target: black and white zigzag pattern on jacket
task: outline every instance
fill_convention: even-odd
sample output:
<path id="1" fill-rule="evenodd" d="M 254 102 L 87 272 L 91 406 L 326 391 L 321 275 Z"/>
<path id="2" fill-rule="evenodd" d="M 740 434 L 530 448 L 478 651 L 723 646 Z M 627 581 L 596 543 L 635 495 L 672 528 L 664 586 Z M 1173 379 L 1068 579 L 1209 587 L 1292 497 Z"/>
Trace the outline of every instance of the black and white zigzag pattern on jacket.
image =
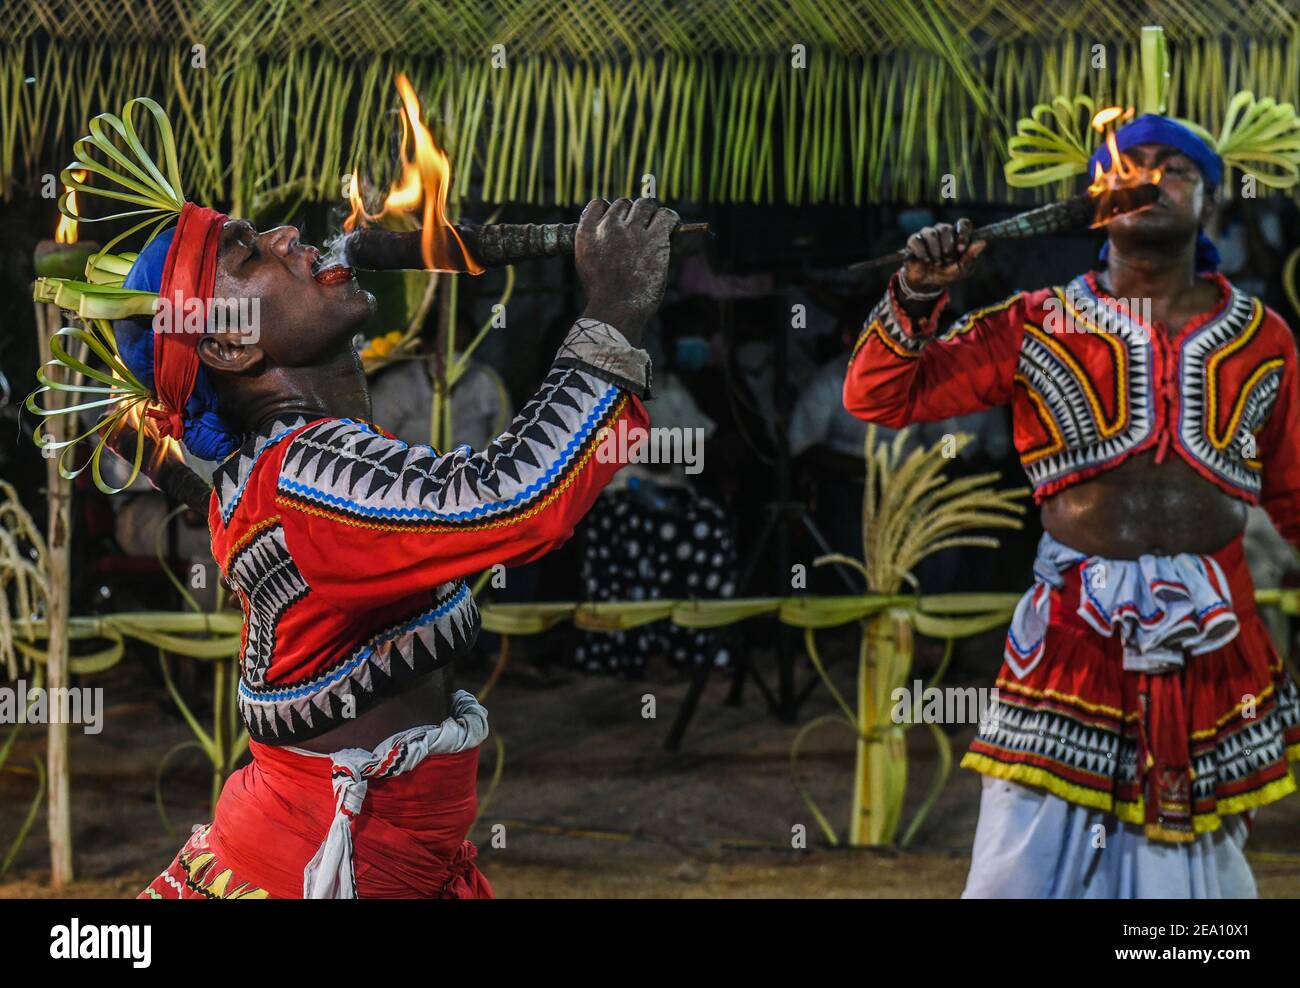
<path id="1" fill-rule="evenodd" d="M 651 383 L 652 371 L 648 353 L 644 350 L 633 347 L 617 329 L 600 321 L 580 317 L 570 330 L 557 353 L 555 366 L 585 368 L 600 378 L 643 397 L 648 396 Z"/>
<path id="2" fill-rule="evenodd" d="M 554 367 L 535 396 L 514 421 L 507 432 L 476 454 L 465 445 L 445 455 L 426 445 L 410 445 L 381 435 L 366 423 L 348 419 L 327 420 L 298 434 L 287 448 L 278 484 L 279 495 L 383 528 L 432 526 L 445 527 L 470 526 L 516 516 L 548 497 L 590 453 L 599 433 L 622 409 L 627 398 L 619 388 L 575 367 Z"/>
<path id="3" fill-rule="evenodd" d="M 866 332 L 875 324 L 879 324 L 882 332 L 900 348 L 909 353 L 918 354 L 933 337 L 915 336 L 908 333 L 899 322 L 896 316 L 892 294 L 892 289 L 886 291 L 869 315 Z"/>
<path id="4" fill-rule="evenodd" d="M 223 524 L 228 525 L 241 499 L 255 464 L 266 451 L 281 442 L 293 430 L 305 424 L 308 420 L 302 415 L 288 415 L 274 418 L 257 434 L 249 438 L 241 447 L 218 466 L 213 475 L 213 484 L 218 500 Z"/>
<path id="5" fill-rule="evenodd" d="M 246 677 L 241 678 L 238 694 L 238 707 L 253 740 L 270 744 L 282 744 L 317 736 L 369 707 L 378 698 L 399 692 L 411 681 L 444 666 L 473 644 L 480 626 L 479 612 L 469 589 L 462 580 L 439 586 L 432 595 L 431 605 L 380 630 L 335 664 L 308 680 L 259 686 Z"/>
<path id="6" fill-rule="evenodd" d="M 1107 462 L 1138 446 L 1150 436 L 1153 425 L 1151 366 L 1151 349 L 1146 330 L 1124 312 L 1099 301 L 1083 277 L 1076 278 L 1064 293 L 1057 292 L 1056 301 L 1065 307 L 1072 297 L 1090 302 L 1089 319 L 1100 332 L 1120 341 L 1126 352 L 1128 370 L 1127 379 L 1115 382 L 1116 387 L 1127 392 L 1128 423 L 1109 437 L 1102 435 L 1102 426 L 1089 401 L 1078 372 L 1032 332 L 1024 333 L 1017 370 L 1042 399 L 1061 434 L 1065 449 L 1024 465 L 1035 488 L 1085 468 Z M 1083 325 L 1081 317 L 1070 312 L 1069 325 Z"/>
<path id="7" fill-rule="evenodd" d="M 255 686 L 261 686 L 274 657 L 278 626 L 284 614 L 293 604 L 307 595 L 309 588 L 289 553 L 282 526 L 276 525 L 261 531 L 235 554 L 228 566 L 229 578 L 240 591 L 245 605 L 246 628 L 245 643 L 241 659 L 242 675 Z"/>
<path id="8" fill-rule="evenodd" d="M 1261 302 L 1233 287 L 1230 302 L 1219 315 L 1198 329 L 1184 341 L 1179 354 L 1183 404 L 1180 437 L 1184 445 L 1193 452 L 1197 459 L 1229 483 L 1257 496 L 1263 486 L 1260 471 L 1246 461 L 1243 451 L 1245 438 L 1262 427 L 1279 393 L 1283 369 L 1280 365 L 1260 376 L 1246 397 L 1242 413 L 1233 435 L 1225 437 L 1222 447 L 1211 440 L 1219 425 L 1209 419 L 1209 388 L 1216 388 L 1219 410 L 1227 403 L 1235 403 L 1238 396 L 1223 389 L 1219 381 L 1211 378 L 1209 362 L 1217 353 L 1257 325 L 1263 314 Z"/>

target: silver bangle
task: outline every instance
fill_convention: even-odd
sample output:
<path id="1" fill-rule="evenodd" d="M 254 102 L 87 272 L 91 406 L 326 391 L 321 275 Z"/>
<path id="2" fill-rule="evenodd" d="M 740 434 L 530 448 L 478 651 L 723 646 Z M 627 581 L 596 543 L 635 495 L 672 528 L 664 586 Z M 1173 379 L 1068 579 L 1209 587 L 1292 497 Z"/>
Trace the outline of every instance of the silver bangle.
<path id="1" fill-rule="evenodd" d="M 928 292 L 919 291 L 911 288 L 906 281 L 903 271 L 900 269 L 897 273 L 897 286 L 906 300 L 913 301 L 931 301 L 939 298 L 943 293 L 943 288 Z"/>

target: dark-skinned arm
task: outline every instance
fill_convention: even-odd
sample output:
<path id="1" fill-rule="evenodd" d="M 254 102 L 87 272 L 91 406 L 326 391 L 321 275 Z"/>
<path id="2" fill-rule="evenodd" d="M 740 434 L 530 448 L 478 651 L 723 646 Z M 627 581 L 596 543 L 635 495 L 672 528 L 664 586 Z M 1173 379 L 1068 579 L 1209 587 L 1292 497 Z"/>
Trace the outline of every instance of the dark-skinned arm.
<path id="1" fill-rule="evenodd" d="M 1015 371 L 1024 325 L 1025 300 L 1019 293 L 997 305 L 968 314 L 940 339 L 937 321 L 948 299 L 947 287 L 968 274 L 986 242 L 971 242 L 971 221 L 962 219 L 955 227 L 946 223 L 926 228 L 909 239 L 908 249 L 912 257 L 891 279 L 883 297 L 871 313 L 854 350 L 845 379 L 843 397 L 845 408 L 857 417 L 893 428 L 973 413 L 1009 402 L 1013 396 Z"/>
<path id="2" fill-rule="evenodd" d="M 212 491 L 212 486 L 198 474 L 180 461 L 167 460 L 156 475 L 149 478 L 154 485 L 171 500 L 185 505 L 206 522 Z"/>
<path id="3" fill-rule="evenodd" d="M 626 458 L 620 438 L 648 429 L 649 417 L 641 401 L 650 387 L 649 357 L 639 344 L 645 325 L 662 300 L 667 274 L 669 238 L 677 216 L 649 201 L 612 203 L 592 202 L 584 212 L 576 237 L 576 264 L 589 303 L 564 340 L 544 381 L 502 435 L 477 452 L 466 446 L 444 452 L 425 445 L 408 445 L 353 419 L 328 419 L 307 428 L 272 453 L 278 474 L 275 504 L 289 550 L 313 590 L 343 608 L 376 606 L 498 566 L 527 564 L 564 542 Z"/>

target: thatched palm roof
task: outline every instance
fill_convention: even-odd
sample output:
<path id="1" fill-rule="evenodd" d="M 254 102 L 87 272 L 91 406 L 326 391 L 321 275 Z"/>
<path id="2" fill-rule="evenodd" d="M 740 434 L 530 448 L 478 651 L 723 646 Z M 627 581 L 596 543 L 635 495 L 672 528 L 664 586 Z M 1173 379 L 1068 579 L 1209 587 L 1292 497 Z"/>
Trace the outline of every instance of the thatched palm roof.
<path id="1" fill-rule="evenodd" d="M 1216 123 L 1230 94 L 1243 86 L 1284 99 L 1300 99 L 1300 14 L 1292 0 L 1035 0 L 1012 5 L 1002 0 L 492 0 L 372 0 L 240 2 L 227 0 L 36 0 L 0 6 L 0 184 L 6 196 L 58 169 L 88 116 L 146 92 L 167 106 L 181 134 L 202 134 L 203 142 L 186 141 L 185 166 L 191 195 L 245 209 L 270 192 L 334 199 L 349 168 L 382 169 L 391 131 L 392 73 L 406 69 L 418 86 L 436 132 L 488 201 L 577 202 L 591 195 L 634 192 L 649 172 L 663 198 L 726 201 L 934 200 L 942 175 L 954 174 L 961 197 L 1005 198 L 1000 175 L 1006 135 L 1034 103 L 1066 90 L 1132 103 L 1139 26 L 1161 22 L 1171 42 L 1173 111 Z M 806 46 L 807 68 L 791 69 L 792 45 Z M 1106 45 L 1104 70 L 1091 67 L 1096 44 Z M 505 68 L 492 66 L 493 45 L 504 45 Z M 206 68 L 193 67 L 195 44 L 202 45 Z"/>

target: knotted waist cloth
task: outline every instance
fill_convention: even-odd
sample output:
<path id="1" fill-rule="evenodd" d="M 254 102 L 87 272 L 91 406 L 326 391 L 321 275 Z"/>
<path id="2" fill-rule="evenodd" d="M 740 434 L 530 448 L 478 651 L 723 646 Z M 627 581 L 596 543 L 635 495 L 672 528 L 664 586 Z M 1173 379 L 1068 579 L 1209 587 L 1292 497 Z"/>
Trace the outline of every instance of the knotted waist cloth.
<path id="1" fill-rule="evenodd" d="M 477 811 L 476 781 L 480 746 L 487 735 L 486 712 L 467 691 L 455 693 L 450 717 L 438 725 L 419 727 L 394 735 L 370 751 L 354 748 L 326 755 L 250 742 L 253 760 L 226 780 L 212 824 L 198 828 L 170 866 L 140 896 L 146 898 L 491 898 L 492 889 L 475 864 L 476 849 L 466 836 Z"/>
<path id="2" fill-rule="evenodd" d="M 1034 566 L 1035 584 L 1018 603 L 1007 637 L 996 702 L 961 764 L 985 774 L 1040 787 L 1068 800 L 1114 813 L 1123 821 L 1144 825 L 1147 838 L 1179 842 L 1218 828 L 1221 814 L 1240 812 L 1281 797 L 1296 788 L 1287 760 L 1300 757 L 1300 693 L 1282 664 L 1259 617 L 1240 538 L 1214 554 L 1145 555 L 1135 560 L 1112 560 L 1080 552 L 1044 534 Z"/>

